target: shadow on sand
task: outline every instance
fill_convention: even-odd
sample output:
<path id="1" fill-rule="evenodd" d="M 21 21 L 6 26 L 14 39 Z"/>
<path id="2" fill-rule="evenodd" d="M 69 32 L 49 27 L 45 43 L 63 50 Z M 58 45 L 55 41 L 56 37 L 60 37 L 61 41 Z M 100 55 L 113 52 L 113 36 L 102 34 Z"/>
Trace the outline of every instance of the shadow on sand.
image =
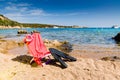
<path id="1" fill-rule="evenodd" d="M 28 55 L 21 55 L 19 56 L 18 56 L 12 59 L 14 61 L 18 61 L 18 62 L 26 64 L 31 65 L 31 67 L 35 67 L 40 66 L 34 61 L 33 60 L 31 64 L 30 62 L 33 57 Z M 49 61 L 47 59 L 42 59 L 42 62 L 46 62 L 47 62 L 47 63 L 47 65 L 56 66 L 57 67 L 61 67 L 62 68 L 60 64 L 54 59 L 49 60 L 50 61 L 48 62 L 46 61 Z M 65 61 L 67 61 L 66 59 Z"/>

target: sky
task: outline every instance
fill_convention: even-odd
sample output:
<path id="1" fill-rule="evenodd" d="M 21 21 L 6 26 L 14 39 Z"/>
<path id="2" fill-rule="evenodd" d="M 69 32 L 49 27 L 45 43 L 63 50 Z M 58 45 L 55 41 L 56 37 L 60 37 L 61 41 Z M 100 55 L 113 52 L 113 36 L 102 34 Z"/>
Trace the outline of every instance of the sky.
<path id="1" fill-rule="evenodd" d="M 8 18 L 21 23 L 32 23 L 49 24 L 64 25 L 69 26 L 76 25 L 80 26 L 93 27 L 110 27 L 114 25 L 116 25 L 120 26 L 120 0 L 0 0 L 0 14 L 4 15 L 4 16 L 8 17 Z"/>

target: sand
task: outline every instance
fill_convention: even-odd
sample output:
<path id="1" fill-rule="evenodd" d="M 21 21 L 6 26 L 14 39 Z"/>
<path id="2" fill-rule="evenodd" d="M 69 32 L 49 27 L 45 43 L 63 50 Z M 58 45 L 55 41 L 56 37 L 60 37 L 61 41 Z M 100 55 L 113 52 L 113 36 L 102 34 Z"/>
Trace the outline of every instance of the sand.
<path id="1" fill-rule="evenodd" d="M 120 51 L 119 53 L 119 48 L 114 47 L 110 48 L 101 47 L 95 46 L 86 46 L 89 48 L 75 49 L 71 52 L 68 54 L 70 55 L 78 59 L 76 60 L 78 61 L 72 62 L 66 61 L 66 63 L 68 66 L 68 68 L 62 69 L 59 64 L 58 62 L 57 65 L 53 64 L 49 64 L 44 66 L 31 67 L 31 65 L 22 63 L 22 62 L 15 61 L 11 60 L 15 58 L 18 56 L 22 55 L 26 55 L 31 56 L 27 53 L 27 49 L 24 45 L 24 47 L 21 47 L 17 45 L 13 47 L 12 46 L 6 49 L 5 47 L 5 44 L 0 50 L 5 49 L 8 51 L 6 53 L 2 52 L 0 52 L 0 80 L 120 80 L 120 62 L 118 57 L 118 59 L 112 60 L 101 60 L 102 57 L 109 56 L 117 56 L 119 57 Z M 3 44 L 3 42 L 0 44 L 1 45 Z M 13 43 L 12 43 L 10 44 L 15 44 Z"/>

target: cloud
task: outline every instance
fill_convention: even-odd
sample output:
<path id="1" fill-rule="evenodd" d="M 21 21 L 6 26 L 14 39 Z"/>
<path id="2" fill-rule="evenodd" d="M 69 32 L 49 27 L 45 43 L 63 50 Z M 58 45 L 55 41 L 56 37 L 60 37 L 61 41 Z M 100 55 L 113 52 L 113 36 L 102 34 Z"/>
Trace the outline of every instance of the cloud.
<path id="1" fill-rule="evenodd" d="M 32 5 L 33 4 L 24 3 L 20 3 L 16 4 L 11 2 L 7 2 L 8 5 L 12 6 L 23 7 L 27 6 L 27 7 Z"/>
<path id="2" fill-rule="evenodd" d="M 53 14 L 48 13 L 44 13 L 46 14 L 42 16 L 59 16 L 57 17 L 64 16 L 72 16 L 85 15 L 89 13 L 85 12 L 68 12 L 66 13 L 60 13 L 62 14 L 57 13 Z"/>
<path id="3" fill-rule="evenodd" d="M 24 15 L 35 16 L 73 16 L 82 14 L 86 14 L 88 13 L 74 12 L 60 14 L 58 13 L 48 13 L 42 9 L 37 8 L 33 7 L 32 8 L 32 4 L 24 3 L 20 3 L 16 4 L 11 2 L 7 2 L 8 6 L 5 7 L 5 10 L 11 12 L 10 14 L 13 14 L 11 13 L 15 14 L 17 12 L 20 14 Z"/>
<path id="4" fill-rule="evenodd" d="M 7 5 L 4 9 L 10 13 L 8 14 L 12 14 L 13 12 L 13 14 L 17 12 L 19 12 L 19 14 L 23 13 L 21 14 L 35 15 L 33 16 L 37 15 L 35 16 L 40 15 L 41 15 L 45 12 L 41 9 L 33 9 L 33 7 L 31 7 L 31 4 L 25 3 L 21 3 L 17 4 L 9 2 L 8 3 L 8 7 Z"/>
<path id="5" fill-rule="evenodd" d="M 83 12 L 71 12 L 73 13 L 69 13 L 66 15 L 72 15 L 70 16 L 78 15 L 87 14 L 89 13 Z"/>
<path id="6" fill-rule="evenodd" d="M 40 17 L 44 18 L 44 17 L 48 18 L 46 17 L 66 17 L 71 16 L 69 17 L 74 16 L 85 14 L 86 14 L 88 13 L 77 12 L 73 12 L 59 13 L 49 13 L 44 10 L 44 9 L 33 7 L 32 4 L 25 3 L 21 3 L 15 4 L 16 3 L 7 2 L 8 5 L 4 7 L 4 11 L 7 13 L 4 13 L 5 16 L 13 20 L 20 22 L 33 22 L 38 21 L 38 23 L 41 18 Z"/>
<path id="7" fill-rule="evenodd" d="M 17 6 L 22 6 L 20 7 L 26 6 L 30 6 L 32 4 L 24 3 L 20 3 L 22 4 L 18 4 Z"/>
<path id="8" fill-rule="evenodd" d="M 44 11 L 40 9 L 33 9 L 35 10 L 31 10 L 29 11 L 30 15 L 40 15 L 44 14 Z"/>
<path id="9" fill-rule="evenodd" d="M 23 21 L 26 16 L 25 15 L 18 12 L 14 13 L 9 13 L 3 14 L 10 19 L 15 21 L 22 22 L 22 19 Z"/>
<path id="10" fill-rule="evenodd" d="M 4 10 L 10 10 L 14 11 L 15 10 L 19 10 L 15 7 L 17 6 L 8 6 L 4 8 L 6 9 Z"/>
<path id="11" fill-rule="evenodd" d="M 11 17 L 11 18 L 14 17 L 24 17 L 24 15 L 20 13 L 7 13 L 4 15 Z"/>
<path id="12" fill-rule="evenodd" d="M 20 22 L 25 22 L 25 20 L 28 21 L 30 21 L 32 17 L 33 20 L 33 18 L 36 19 L 41 16 L 46 15 L 44 11 L 44 10 L 36 8 L 30 6 L 30 4 L 25 3 L 23 4 L 19 3 L 21 4 L 16 4 L 9 2 L 8 1 L 8 5 L 4 7 L 4 11 L 7 13 L 4 13 L 5 16 L 13 20 Z"/>
<path id="13" fill-rule="evenodd" d="M 26 3 L 21 4 L 23 3 L 17 4 L 13 4 L 15 3 L 8 2 L 8 7 L 7 5 L 4 9 L 9 12 L 13 12 L 11 11 L 16 12 L 23 12 L 29 9 L 27 8 L 31 5 Z"/>
<path id="14" fill-rule="evenodd" d="M 12 11 L 15 12 L 23 12 L 29 9 L 27 7 L 23 7 L 11 6 L 7 6 L 6 5 L 5 10 L 12 12 Z"/>

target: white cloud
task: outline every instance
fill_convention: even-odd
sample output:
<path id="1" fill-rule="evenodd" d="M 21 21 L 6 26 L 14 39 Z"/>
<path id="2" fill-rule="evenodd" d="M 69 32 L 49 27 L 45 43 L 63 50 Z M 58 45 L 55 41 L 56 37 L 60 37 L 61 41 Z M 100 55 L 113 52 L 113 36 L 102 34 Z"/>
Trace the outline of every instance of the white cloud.
<path id="1" fill-rule="evenodd" d="M 16 5 L 22 7 L 28 6 L 31 6 L 31 4 L 23 3 L 19 4 Z"/>
<path id="2" fill-rule="evenodd" d="M 31 15 L 36 16 L 41 15 L 39 16 L 44 15 L 45 15 L 44 11 L 41 9 L 31 9 L 34 7 L 29 6 L 32 4 L 23 3 L 17 4 L 9 2 L 8 3 L 8 7 L 7 5 L 4 9 L 8 12 L 10 13 L 8 14 L 15 14 L 16 12 L 20 14 L 26 15 L 26 14 L 30 16 L 30 15 L 33 16 Z"/>
<path id="3" fill-rule="evenodd" d="M 13 17 L 23 17 L 24 15 L 20 13 L 8 13 L 4 15 L 10 17 L 12 18 Z"/>
<path id="4" fill-rule="evenodd" d="M 44 11 L 40 9 L 36 9 L 28 11 L 30 12 L 30 15 L 40 15 L 44 14 Z"/>
<path id="5" fill-rule="evenodd" d="M 16 12 L 23 15 L 36 16 L 73 16 L 82 14 L 86 14 L 88 13 L 75 12 L 65 13 L 61 14 L 57 13 L 52 14 L 54 13 L 48 13 L 43 10 L 44 9 L 38 9 L 40 8 L 35 9 L 35 7 L 32 7 L 31 4 L 26 3 L 22 3 L 16 4 L 11 2 L 7 2 L 8 4 L 9 5 L 5 7 L 5 10 L 11 13 L 8 14 L 15 14 Z"/>
<path id="6" fill-rule="evenodd" d="M 41 16 L 60 16 L 58 17 L 63 16 L 71 16 L 84 15 L 89 13 L 83 12 L 70 12 L 68 13 L 60 13 L 62 14 L 56 13 L 54 14 L 46 13 Z"/>
<path id="7" fill-rule="evenodd" d="M 29 4 L 23 3 L 25 4 L 16 4 L 9 2 L 8 3 L 8 7 L 7 5 L 4 9 L 9 12 L 13 12 L 11 11 L 16 12 L 23 12 L 28 10 Z"/>
<path id="8" fill-rule="evenodd" d="M 18 12 L 23 12 L 28 11 L 28 8 L 27 7 L 23 7 L 11 6 L 6 6 L 5 9 L 7 12 L 13 12 L 11 13 Z"/>
<path id="9" fill-rule="evenodd" d="M 10 10 L 15 11 L 13 10 L 18 10 L 16 6 L 9 6 L 5 7 L 5 10 Z"/>
<path id="10" fill-rule="evenodd" d="M 27 7 L 32 5 L 27 3 L 22 3 L 16 4 L 11 2 L 7 2 L 7 4 L 11 6 L 24 7 L 26 6 Z"/>
<path id="11" fill-rule="evenodd" d="M 89 14 L 85 12 L 71 12 L 73 13 L 69 13 L 65 15 L 71 15 L 71 16 L 84 14 Z"/>
<path id="12" fill-rule="evenodd" d="M 20 22 L 28 22 L 32 21 L 33 22 L 34 21 L 35 23 L 35 20 L 39 21 L 41 16 L 44 17 L 42 16 L 47 17 L 45 16 L 50 17 L 55 17 L 53 16 L 59 17 L 70 16 L 74 16 L 82 14 L 88 14 L 86 13 L 77 12 L 63 13 L 48 13 L 42 9 L 36 8 L 35 10 L 35 7 L 32 7 L 31 4 L 23 3 L 16 4 L 14 3 L 8 2 L 8 4 L 5 8 L 4 6 L 4 10 L 7 12 L 3 14 L 5 15 L 5 16 L 13 20 Z"/>
<path id="13" fill-rule="evenodd" d="M 12 20 L 20 22 L 26 17 L 22 14 L 20 13 L 15 12 L 17 13 L 8 13 L 4 14 L 5 16 Z"/>
<path id="14" fill-rule="evenodd" d="M 29 9 L 27 7 L 23 7 L 18 10 L 21 12 L 25 12 Z"/>

